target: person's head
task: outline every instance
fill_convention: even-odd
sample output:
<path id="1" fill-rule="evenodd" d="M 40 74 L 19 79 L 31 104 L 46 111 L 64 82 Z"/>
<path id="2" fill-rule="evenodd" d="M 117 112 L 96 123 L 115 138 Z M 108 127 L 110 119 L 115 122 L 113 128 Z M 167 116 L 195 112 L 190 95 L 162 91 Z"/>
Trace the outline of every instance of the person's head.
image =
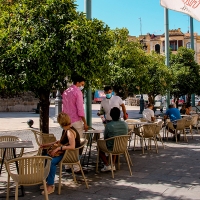
<path id="1" fill-rule="evenodd" d="M 149 109 L 153 110 L 154 105 L 152 103 L 148 103 L 147 106 Z"/>
<path id="2" fill-rule="evenodd" d="M 110 111 L 110 115 L 113 121 L 118 121 L 120 118 L 120 109 L 116 107 L 113 107 Z"/>
<path id="3" fill-rule="evenodd" d="M 185 109 L 186 107 L 186 103 L 183 103 L 182 105 L 182 109 Z"/>
<path id="4" fill-rule="evenodd" d="M 65 113 L 62 112 L 58 114 L 60 115 L 57 116 L 57 121 L 63 129 L 69 129 L 71 125 L 71 121 L 69 116 Z"/>
<path id="5" fill-rule="evenodd" d="M 189 104 L 188 102 L 186 105 L 186 108 L 190 108 L 191 106 L 190 102 Z"/>
<path id="6" fill-rule="evenodd" d="M 85 83 L 85 79 L 81 76 L 76 76 L 72 78 L 73 82 L 73 84 L 80 88 L 82 90 L 84 87 Z"/>
<path id="7" fill-rule="evenodd" d="M 105 86 L 104 89 L 104 93 L 106 94 L 106 98 L 109 98 L 107 99 L 111 98 L 112 94 L 112 87 L 110 86 Z"/>
<path id="8" fill-rule="evenodd" d="M 170 109 L 171 108 L 175 108 L 175 105 L 174 104 L 170 104 L 168 108 Z"/>

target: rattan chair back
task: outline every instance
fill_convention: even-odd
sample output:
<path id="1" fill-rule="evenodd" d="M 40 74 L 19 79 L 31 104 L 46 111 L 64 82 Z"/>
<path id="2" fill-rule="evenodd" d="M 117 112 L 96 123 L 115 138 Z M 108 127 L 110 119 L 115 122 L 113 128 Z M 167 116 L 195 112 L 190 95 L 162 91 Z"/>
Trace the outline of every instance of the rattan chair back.
<path id="1" fill-rule="evenodd" d="M 39 132 L 41 131 L 31 130 L 34 134 L 36 142 L 38 146 L 38 151 L 37 155 L 42 155 L 42 149 L 41 150 L 40 145 L 49 143 L 57 141 L 56 140 L 56 136 L 55 138 L 54 134 L 50 134 Z M 45 148 L 42 148 L 44 149 L 48 149 L 49 147 Z"/>
<path id="2" fill-rule="evenodd" d="M 149 138 L 154 137 L 156 133 L 156 129 L 157 125 L 155 124 L 144 124 L 143 127 L 143 137 L 145 138 Z"/>
<path id="3" fill-rule="evenodd" d="M 16 186 L 15 199 L 18 199 L 18 185 L 26 185 L 24 186 L 34 185 L 41 184 L 42 182 L 45 188 L 45 199 L 47 200 L 48 198 L 46 187 L 46 179 L 48 175 L 50 170 L 50 166 L 52 158 L 47 156 L 34 156 L 32 157 L 26 157 L 18 158 L 7 161 L 6 162 L 6 167 L 8 174 L 8 178 L 7 195 L 7 199 L 9 198 L 9 194 L 10 176 L 15 182 Z M 17 162 L 18 170 L 14 169 L 13 168 L 13 167 Z"/>
<path id="4" fill-rule="evenodd" d="M 79 165 L 80 169 L 86 185 L 86 188 L 89 188 L 88 184 L 83 171 L 82 168 L 81 164 L 80 163 L 80 152 L 82 152 L 82 150 L 87 142 L 86 138 L 84 141 L 82 139 L 81 144 L 83 144 L 79 147 L 74 149 L 68 150 L 65 151 L 65 154 L 64 154 L 62 159 L 59 164 L 60 169 L 59 170 L 59 179 L 58 194 L 62 193 L 61 192 L 61 185 L 62 169 L 62 165 L 67 165 L 71 166 L 73 178 L 74 180 L 74 182 L 76 182 L 76 178 L 74 173 L 73 166 L 74 165 L 76 164 Z"/>
<path id="5" fill-rule="evenodd" d="M 21 141 L 21 139 L 15 136 L 0 136 L 0 142 L 8 142 Z M 13 148 L 8 148 L 6 149 L 5 160 L 8 160 L 14 158 L 13 155 L 14 157 L 13 152 Z M 24 148 L 21 148 L 19 152 L 19 157 L 22 157 L 24 150 Z M 3 151 L 4 153 L 3 149 L 0 149 L 0 160 L 1 160 L 3 156 Z M 16 149 L 15 150 L 16 152 Z"/>

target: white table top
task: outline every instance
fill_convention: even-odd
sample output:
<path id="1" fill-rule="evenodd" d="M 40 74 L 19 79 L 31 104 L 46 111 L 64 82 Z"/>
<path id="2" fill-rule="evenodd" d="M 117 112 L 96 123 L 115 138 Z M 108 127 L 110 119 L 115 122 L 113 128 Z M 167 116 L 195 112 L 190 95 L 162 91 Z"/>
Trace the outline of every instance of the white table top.
<path id="1" fill-rule="evenodd" d="M 103 133 L 105 131 L 103 130 L 89 130 L 85 132 L 83 133 Z"/>
<path id="2" fill-rule="evenodd" d="M 0 143 L 0 148 L 4 148 L 2 149 L 9 148 L 34 148 L 32 141 L 4 141 Z"/>

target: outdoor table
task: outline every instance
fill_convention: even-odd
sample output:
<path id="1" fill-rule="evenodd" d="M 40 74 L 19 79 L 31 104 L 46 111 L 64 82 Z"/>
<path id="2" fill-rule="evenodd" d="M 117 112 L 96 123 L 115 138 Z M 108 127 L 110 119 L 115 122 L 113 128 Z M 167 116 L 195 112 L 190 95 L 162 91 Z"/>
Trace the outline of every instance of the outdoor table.
<path id="1" fill-rule="evenodd" d="M 1 174 L 2 168 L 4 163 L 6 152 L 7 149 L 11 149 L 14 151 L 12 151 L 13 153 L 13 157 L 16 158 L 15 148 L 34 148 L 32 141 L 4 141 L 0 143 L 0 148 L 3 149 L 4 149 L 3 154 L 0 170 L 0 176 Z M 21 188 L 22 196 L 24 196 L 24 190 L 22 185 Z M 19 171 L 18 164 L 16 161 L 16 167 L 18 173 Z M 2 196 L 0 196 L 0 198 L 5 198 Z"/>
<path id="2" fill-rule="evenodd" d="M 84 161 L 87 153 L 87 151 L 89 151 L 88 154 L 87 166 L 88 166 L 90 157 L 91 156 L 91 152 L 92 142 L 94 134 L 99 134 L 104 132 L 104 130 L 97 130 L 93 129 L 95 130 L 89 130 L 85 132 L 84 133 L 84 134 L 88 134 L 89 136 L 86 150 L 83 158 L 82 165 L 84 165 Z"/>

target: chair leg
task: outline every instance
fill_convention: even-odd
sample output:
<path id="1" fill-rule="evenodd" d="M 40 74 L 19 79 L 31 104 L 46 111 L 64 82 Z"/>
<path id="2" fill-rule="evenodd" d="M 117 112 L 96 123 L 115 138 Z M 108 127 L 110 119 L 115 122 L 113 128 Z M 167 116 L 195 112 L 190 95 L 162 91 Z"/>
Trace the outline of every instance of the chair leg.
<path id="1" fill-rule="evenodd" d="M 134 137 L 134 152 L 135 150 L 135 146 L 136 134 Z"/>
<path id="2" fill-rule="evenodd" d="M 112 156 L 111 152 L 109 155 L 110 159 L 111 169 L 112 174 L 112 178 L 114 178 L 113 165 Z"/>
<path id="3" fill-rule="evenodd" d="M 186 129 L 183 129 L 183 134 L 185 135 L 185 139 L 187 143 L 188 141 L 187 136 L 185 130 Z"/>
<path id="4" fill-rule="evenodd" d="M 9 200 L 9 196 L 10 188 L 10 177 L 8 173 L 7 186 L 7 191 L 6 200 Z"/>
<path id="5" fill-rule="evenodd" d="M 100 151 L 98 147 L 97 159 L 96 164 L 96 173 L 98 173 L 98 168 L 99 160 L 99 156 L 100 152 L 99 154 Z"/>
<path id="6" fill-rule="evenodd" d="M 158 152 L 158 147 L 156 137 L 153 137 L 155 145 L 156 151 L 157 154 Z"/>
<path id="7" fill-rule="evenodd" d="M 142 136 L 142 152 L 144 155 L 144 138 Z"/>
<path id="8" fill-rule="evenodd" d="M 78 163 L 79 166 L 83 177 L 86 185 L 87 190 L 89 187 L 86 179 L 81 165 L 82 164 Z"/>
<path id="9" fill-rule="evenodd" d="M 19 186 L 17 182 L 15 182 L 16 186 L 15 195 L 15 200 L 18 200 L 18 188 Z"/>
<path id="10" fill-rule="evenodd" d="M 116 155 L 118 156 L 118 170 L 120 170 L 120 155 Z"/>
<path id="11" fill-rule="evenodd" d="M 59 179 L 58 190 L 58 194 L 61 194 L 61 178 L 62 168 L 62 164 L 60 164 L 59 167 Z"/>
<path id="12" fill-rule="evenodd" d="M 177 143 L 177 130 L 175 130 L 176 143 Z"/>
<path id="13" fill-rule="evenodd" d="M 162 138 L 160 134 L 158 134 L 160 141 L 161 142 L 164 149 L 165 149 L 165 148 Z"/>
<path id="14" fill-rule="evenodd" d="M 128 166 L 130 173 L 131 177 L 132 175 L 132 173 L 129 161 L 128 155 L 126 154 L 128 154 L 126 150 L 124 154 L 128 165 Z"/>
<path id="15" fill-rule="evenodd" d="M 46 200 L 48 200 L 48 195 L 46 183 L 46 180 L 43 180 L 44 191 L 45 199 Z"/>
<path id="16" fill-rule="evenodd" d="M 129 163 L 130 163 L 132 167 L 133 165 L 133 164 L 129 153 L 127 149 L 127 154 L 129 159 Z"/>
<path id="17" fill-rule="evenodd" d="M 72 171 L 73 179 L 75 183 L 77 183 L 76 178 L 74 171 L 73 164 L 71 168 Z"/>

